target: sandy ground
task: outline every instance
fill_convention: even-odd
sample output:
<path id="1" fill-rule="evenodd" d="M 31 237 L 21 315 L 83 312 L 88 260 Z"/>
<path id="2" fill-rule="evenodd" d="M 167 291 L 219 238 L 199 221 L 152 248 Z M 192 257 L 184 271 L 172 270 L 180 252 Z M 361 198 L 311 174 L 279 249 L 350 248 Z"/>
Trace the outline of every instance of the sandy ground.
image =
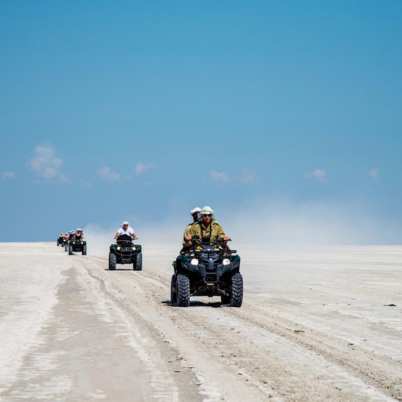
<path id="1" fill-rule="evenodd" d="M 106 271 L 106 258 L 97 256 L 68 256 L 53 244 L 0 244 L 0 401 L 67 401 L 71 402 L 179 401 L 371 401 L 402 400 L 402 247 L 353 247 L 331 248 L 309 251 L 253 250 L 248 247 L 240 248 L 246 287 L 245 302 L 241 309 L 221 307 L 216 300 L 198 299 L 187 309 L 174 308 L 168 304 L 171 261 L 177 250 L 157 248 L 144 250 L 144 272 L 126 270 Z"/>

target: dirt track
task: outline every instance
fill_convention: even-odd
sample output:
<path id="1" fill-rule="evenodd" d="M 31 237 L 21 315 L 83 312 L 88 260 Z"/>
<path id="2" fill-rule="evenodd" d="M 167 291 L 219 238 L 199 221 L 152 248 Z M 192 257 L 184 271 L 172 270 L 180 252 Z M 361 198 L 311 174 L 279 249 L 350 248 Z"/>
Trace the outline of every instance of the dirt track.
<path id="1" fill-rule="evenodd" d="M 369 401 L 402 400 L 402 247 L 363 247 L 328 249 L 313 253 L 276 251 L 259 254 L 248 248 L 243 248 L 243 272 L 246 284 L 245 303 L 241 309 L 221 307 L 217 300 L 197 299 L 189 309 L 172 308 L 168 303 L 171 260 L 176 250 L 145 249 L 143 273 L 124 270 L 110 272 L 106 270 L 106 258 L 94 256 L 68 256 L 54 244 L 0 244 L 0 401 L 52 401 L 86 402 L 99 400 L 112 402 L 139 401 L 263 401 L 274 400 L 297 401 Z"/>

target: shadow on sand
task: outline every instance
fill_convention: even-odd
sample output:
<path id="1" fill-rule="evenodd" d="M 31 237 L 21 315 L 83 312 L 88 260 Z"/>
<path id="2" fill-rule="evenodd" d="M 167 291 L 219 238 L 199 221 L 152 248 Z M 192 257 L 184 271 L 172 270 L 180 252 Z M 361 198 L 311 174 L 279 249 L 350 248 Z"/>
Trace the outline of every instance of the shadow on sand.
<path id="1" fill-rule="evenodd" d="M 131 268 L 117 268 L 114 270 L 110 270 L 109 268 L 105 268 L 104 271 L 114 272 L 117 271 L 130 271 L 139 272 L 141 271 L 136 271 Z"/>
<path id="2" fill-rule="evenodd" d="M 207 303 L 200 301 L 190 301 L 190 308 L 193 307 L 208 307 L 219 308 L 223 306 L 221 302 L 213 302 Z M 177 307 L 172 304 L 170 300 L 164 300 L 160 302 L 162 303 L 160 304 L 165 304 L 165 305 L 173 307 Z"/>

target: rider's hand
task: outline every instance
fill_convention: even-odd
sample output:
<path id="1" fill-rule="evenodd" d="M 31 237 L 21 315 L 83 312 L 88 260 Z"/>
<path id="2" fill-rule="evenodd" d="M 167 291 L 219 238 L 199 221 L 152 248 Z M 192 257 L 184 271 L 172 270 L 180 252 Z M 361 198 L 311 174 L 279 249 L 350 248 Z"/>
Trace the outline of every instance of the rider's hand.
<path id="1" fill-rule="evenodd" d="M 227 242 L 232 240 L 229 236 L 225 235 L 223 238 L 224 241 Z"/>
<path id="2" fill-rule="evenodd" d="M 184 238 L 187 242 L 191 242 L 192 238 L 192 236 L 190 235 L 185 235 Z"/>

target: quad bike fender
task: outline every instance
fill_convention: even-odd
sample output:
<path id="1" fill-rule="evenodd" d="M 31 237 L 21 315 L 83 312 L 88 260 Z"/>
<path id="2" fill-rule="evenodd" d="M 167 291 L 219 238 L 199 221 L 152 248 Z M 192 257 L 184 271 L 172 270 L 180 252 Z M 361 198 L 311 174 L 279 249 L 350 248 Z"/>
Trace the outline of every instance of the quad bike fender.
<path id="1" fill-rule="evenodd" d="M 218 268 L 219 269 L 220 267 L 221 271 L 221 275 L 219 276 L 222 276 L 228 273 L 233 274 L 240 271 L 240 256 L 236 255 L 234 256 L 232 256 L 228 259 L 230 260 L 230 264 L 226 265 L 220 264 Z"/>
<path id="2" fill-rule="evenodd" d="M 185 274 L 191 273 L 197 275 L 201 274 L 200 273 L 200 266 L 196 266 L 191 264 L 192 257 L 184 255 L 179 255 L 173 265 L 176 274 L 182 273 Z"/>

